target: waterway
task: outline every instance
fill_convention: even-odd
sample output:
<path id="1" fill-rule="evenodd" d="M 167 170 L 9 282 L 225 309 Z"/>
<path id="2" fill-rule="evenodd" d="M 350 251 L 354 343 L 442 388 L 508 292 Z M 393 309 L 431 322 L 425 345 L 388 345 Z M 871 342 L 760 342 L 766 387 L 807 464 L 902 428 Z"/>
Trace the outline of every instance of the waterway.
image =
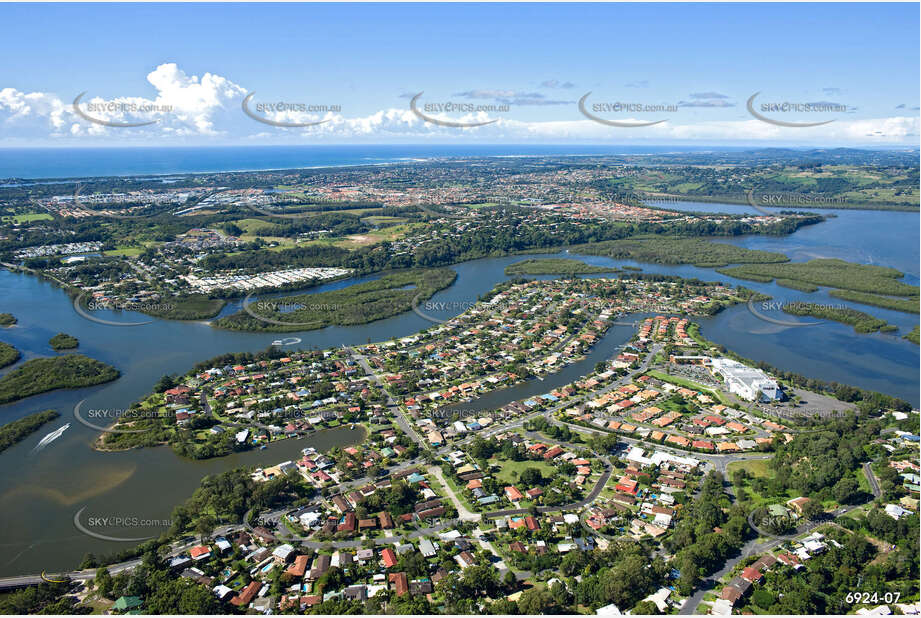
<path id="1" fill-rule="evenodd" d="M 0 407 L 0 424 L 49 408 L 59 409 L 63 418 L 1 454 L 0 503 L 4 526 L 0 527 L 0 576 L 74 568 L 88 551 L 102 556 L 130 545 L 87 537 L 73 526 L 74 513 L 85 507 L 82 517 L 114 517 L 167 520 L 173 508 L 191 495 L 203 476 L 241 465 L 269 465 L 293 458 L 306 445 L 326 449 L 360 441 L 360 431 L 341 428 L 300 440 L 281 441 L 268 448 L 204 462 L 178 458 L 167 447 L 101 454 L 91 449 L 96 433 L 77 422 L 40 453 L 30 452 L 41 437 L 71 419 L 73 406 L 85 398 L 85 407 L 123 409 L 145 396 L 163 374 L 183 374 L 200 361 L 223 353 L 263 350 L 281 336 L 275 333 L 242 333 L 212 329 L 207 323 L 160 320 L 133 313 L 99 312 L 99 318 L 149 324 L 119 327 L 91 322 L 76 313 L 68 296 L 55 285 L 28 275 L 1 270 L 0 279 L 1 310 L 16 315 L 19 324 L 0 331 L 0 339 L 21 349 L 24 359 L 54 354 L 47 342 L 57 331 L 72 334 L 80 340 L 79 352 L 115 365 L 123 374 L 117 381 L 86 389 L 47 393 Z M 759 320 L 743 304 L 701 321 L 703 335 L 745 356 L 817 378 L 842 382 L 895 395 L 919 405 L 918 347 L 900 337 L 918 322 L 917 316 L 849 303 L 844 303 L 897 324 L 899 334 L 858 335 L 848 326 L 826 321 L 817 326 L 786 328 Z M 720 240 L 751 248 L 783 251 L 799 262 L 821 255 L 894 267 L 906 273 L 906 282 L 918 283 L 918 215 L 914 213 L 840 210 L 836 218 L 785 237 L 743 237 Z M 359 344 L 409 335 L 458 314 L 505 277 L 504 267 L 523 259 L 522 255 L 477 260 L 456 265 L 457 281 L 420 307 L 428 318 L 413 311 L 365 325 L 289 333 L 303 340 L 297 347 L 318 348 Z M 498 407 L 515 398 L 539 394 L 569 382 L 615 352 L 633 334 L 633 327 L 615 324 L 584 361 L 565 367 L 561 372 L 490 395 L 478 402 Z M 776 300 L 841 303 L 822 290 L 811 295 L 770 284 L 733 280 L 706 268 L 647 264 L 560 252 L 543 257 L 579 257 L 595 265 L 638 266 L 644 271 L 741 284 L 773 296 Z M 103 535 L 137 537 L 155 534 L 164 527 L 106 527 Z M 356 281 L 336 281 L 307 291 L 312 294 L 349 285 Z M 224 310 L 224 315 L 238 308 L 239 300 Z M 722 211 L 747 207 L 722 205 Z M 700 210 L 701 204 L 689 204 L 688 210 Z"/>

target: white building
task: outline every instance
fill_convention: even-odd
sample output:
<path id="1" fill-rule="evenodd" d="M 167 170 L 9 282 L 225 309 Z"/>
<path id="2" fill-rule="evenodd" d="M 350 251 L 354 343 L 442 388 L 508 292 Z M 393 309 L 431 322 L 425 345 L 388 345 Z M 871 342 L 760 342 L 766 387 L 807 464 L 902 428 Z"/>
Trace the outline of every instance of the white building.
<path id="1" fill-rule="evenodd" d="M 731 359 L 723 358 L 712 359 L 712 370 L 723 377 L 730 393 L 734 393 L 740 397 L 753 402 L 760 391 L 765 398 L 772 400 L 779 400 L 782 395 L 782 391 L 776 382 L 770 378 L 761 370 L 749 367 Z"/>

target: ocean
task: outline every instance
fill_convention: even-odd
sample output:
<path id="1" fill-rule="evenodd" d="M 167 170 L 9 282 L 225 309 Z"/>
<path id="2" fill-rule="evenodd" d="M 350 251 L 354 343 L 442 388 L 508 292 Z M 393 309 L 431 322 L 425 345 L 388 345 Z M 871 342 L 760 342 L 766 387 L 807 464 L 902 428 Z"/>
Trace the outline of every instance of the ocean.
<path id="1" fill-rule="evenodd" d="M 132 147 L 60 148 L 0 148 L 0 183 L 30 179 L 57 179 L 108 176 L 145 176 L 196 173 L 368 165 L 448 157 L 602 155 L 633 154 L 656 154 L 680 150 L 673 146 L 653 147 L 604 145 L 345 145 L 186 147 Z M 681 152 L 701 152 L 713 149 L 700 147 L 680 147 Z M 726 148 L 722 150 L 745 150 L 741 148 Z"/>

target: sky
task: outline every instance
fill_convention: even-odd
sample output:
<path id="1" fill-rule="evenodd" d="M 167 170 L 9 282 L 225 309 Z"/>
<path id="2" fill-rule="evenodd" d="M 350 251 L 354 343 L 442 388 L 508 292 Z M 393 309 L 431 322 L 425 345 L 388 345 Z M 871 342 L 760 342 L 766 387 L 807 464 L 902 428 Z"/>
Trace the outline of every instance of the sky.
<path id="1" fill-rule="evenodd" d="M 0 4 L 0 147 L 51 146 L 342 144 L 475 143 L 836 146 L 919 146 L 919 7 L 918 3 L 601 4 L 208 4 Z"/>

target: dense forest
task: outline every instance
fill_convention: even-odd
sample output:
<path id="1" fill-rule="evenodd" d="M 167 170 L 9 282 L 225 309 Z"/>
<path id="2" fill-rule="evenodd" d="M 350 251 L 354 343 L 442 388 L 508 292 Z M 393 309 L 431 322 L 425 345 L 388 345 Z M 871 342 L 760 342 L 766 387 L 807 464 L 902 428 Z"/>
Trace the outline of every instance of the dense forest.
<path id="1" fill-rule="evenodd" d="M 803 263 L 748 264 L 730 268 L 718 269 L 720 273 L 738 278 L 765 282 L 776 278 L 792 280 L 822 286 L 867 293 L 918 298 L 919 288 L 900 281 L 904 274 L 894 269 L 872 265 L 852 263 L 837 259 L 814 259 Z"/>
<path id="2" fill-rule="evenodd" d="M 79 342 L 77 338 L 65 333 L 58 333 L 49 339 L 49 343 L 53 349 L 57 351 L 77 348 L 79 346 Z"/>
<path id="3" fill-rule="evenodd" d="M 21 352 L 13 346 L 4 342 L 0 342 L 0 369 L 14 363 L 21 357 Z"/>
<path id="4" fill-rule="evenodd" d="M 559 258 L 545 258 L 543 259 L 529 259 L 509 265 L 505 269 L 505 275 L 563 275 L 594 274 L 618 272 L 617 267 L 607 267 L 590 265 L 579 260 Z"/>
<path id="5" fill-rule="evenodd" d="M 111 381 L 119 377 L 120 373 L 117 369 L 100 361 L 78 354 L 70 354 L 49 358 L 38 358 L 29 360 L 0 378 L 0 404 L 7 403 L 52 390 L 63 388 L 81 388 Z"/>
<path id="6" fill-rule="evenodd" d="M 21 441 L 37 430 L 44 424 L 61 416 L 56 410 L 46 410 L 46 411 L 35 413 L 22 418 L 0 426 L 0 452 Z"/>
<path id="7" fill-rule="evenodd" d="M 875 317 L 869 314 L 854 309 L 843 307 L 831 307 L 826 305 L 811 303 L 788 303 L 783 306 L 783 311 L 790 314 L 800 316 L 808 316 L 835 321 L 852 326 L 859 333 L 888 332 L 896 330 L 896 326 L 890 325 L 884 320 Z"/>
<path id="8" fill-rule="evenodd" d="M 450 268 L 435 269 L 413 269 L 383 274 L 380 278 L 350 286 L 342 289 L 319 293 L 278 298 L 252 303 L 239 312 L 214 322 L 215 327 L 233 330 L 292 332 L 321 328 L 331 325 L 346 326 L 365 323 L 397 315 L 428 299 L 438 291 L 449 286 L 456 279 L 456 272 Z"/>
<path id="9" fill-rule="evenodd" d="M 789 261 L 787 257 L 782 254 L 742 248 L 732 245 L 695 238 L 691 238 L 643 236 L 621 240 L 594 243 L 573 248 L 577 251 L 593 255 L 603 255 L 617 259 L 630 259 L 638 261 L 665 264 L 692 264 L 699 267 L 714 267 L 735 264 L 782 262 Z"/>

